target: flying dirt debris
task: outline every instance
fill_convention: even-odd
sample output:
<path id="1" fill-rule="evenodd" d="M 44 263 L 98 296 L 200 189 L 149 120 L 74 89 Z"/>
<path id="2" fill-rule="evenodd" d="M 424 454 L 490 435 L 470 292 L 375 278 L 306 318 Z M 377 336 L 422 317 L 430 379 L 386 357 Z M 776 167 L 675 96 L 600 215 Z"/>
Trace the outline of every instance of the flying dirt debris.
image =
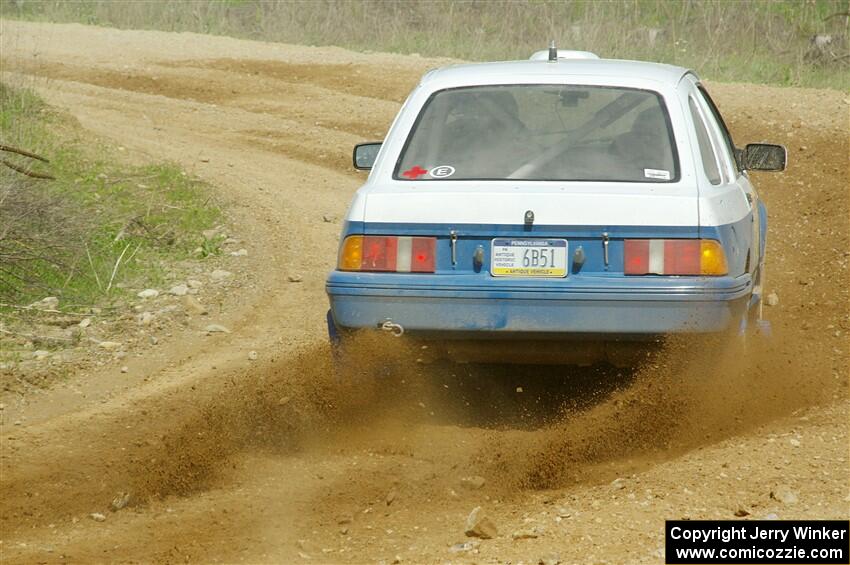
<path id="1" fill-rule="evenodd" d="M 356 141 L 383 135 L 404 96 L 427 69 L 447 63 L 427 58 L 250 42 L 225 37 L 2 21 L 3 80 L 26 81 L 50 104 L 72 115 L 83 128 L 140 156 L 173 160 L 217 186 L 253 245 L 249 256 L 231 258 L 222 280 L 234 281 L 248 268 L 254 277 L 217 303 L 198 304 L 200 324 L 219 324 L 230 332 L 176 334 L 181 338 L 141 349 L 32 395 L 2 394 L 0 532 L 4 563 L 134 561 L 359 563 L 364 562 L 661 562 L 665 519 L 802 518 L 847 519 L 848 323 L 848 144 L 844 92 L 716 83 L 709 84 L 735 138 L 781 140 L 793 158 L 786 175 L 757 179 L 771 211 L 768 291 L 782 298 L 765 311 L 774 326 L 774 338 L 747 353 L 672 339 L 635 369 L 416 363 L 417 353 L 387 334 L 359 340 L 361 364 L 355 377 L 339 381 L 326 337 L 323 275 L 335 265 L 339 225 L 322 217 L 340 218 L 361 177 L 351 170 L 348 150 Z"/>

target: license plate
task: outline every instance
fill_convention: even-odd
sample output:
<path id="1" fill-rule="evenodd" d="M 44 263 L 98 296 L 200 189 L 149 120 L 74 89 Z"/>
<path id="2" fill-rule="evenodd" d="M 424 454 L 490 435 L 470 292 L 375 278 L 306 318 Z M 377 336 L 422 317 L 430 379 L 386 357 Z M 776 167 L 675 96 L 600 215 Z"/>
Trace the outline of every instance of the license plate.
<path id="1" fill-rule="evenodd" d="M 567 253 L 568 245 L 566 240 L 560 239 L 526 239 L 498 238 L 492 240 L 491 257 L 491 276 L 543 277 L 566 277 Z"/>

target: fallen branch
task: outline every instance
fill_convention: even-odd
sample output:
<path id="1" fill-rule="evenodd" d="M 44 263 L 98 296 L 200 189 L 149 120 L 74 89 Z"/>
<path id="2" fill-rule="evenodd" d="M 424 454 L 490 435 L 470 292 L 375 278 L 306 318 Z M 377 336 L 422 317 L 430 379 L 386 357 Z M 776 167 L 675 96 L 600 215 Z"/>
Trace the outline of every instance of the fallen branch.
<path id="1" fill-rule="evenodd" d="M 0 159 L 0 163 L 13 170 L 17 172 L 25 175 L 32 178 L 47 180 L 55 180 L 54 176 L 48 174 L 35 172 L 16 165 L 4 159 Z"/>
<path id="2" fill-rule="evenodd" d="M 838 12 L 830 15 L 822 19 L 824 20 L 821 21 L 827 21 L 833 18 L 838 17 L 850 17 L 850 11 L 845 11 L 847 12 Z"/>
<path id="3" fill-rule="evenodd" d="M 6 303 L 0 303 L 0 307 L 6 307 L 15 309 L 19 310 L 36 311 L 34 312 L 48 313 L 65 314 L 67 313 L 54 309 L 42 309 L 31 306 L 23 306 Z"/>
<path id="4" fill-rule="evenodd" d="M 45 163 L 49 163 L 49 160 L 41 156 L 31 152 L 13 147 L 5 145 L 0 144 L 0 151 L 10 152 L 14 153 L 28 157 L 41 161 Z"/>

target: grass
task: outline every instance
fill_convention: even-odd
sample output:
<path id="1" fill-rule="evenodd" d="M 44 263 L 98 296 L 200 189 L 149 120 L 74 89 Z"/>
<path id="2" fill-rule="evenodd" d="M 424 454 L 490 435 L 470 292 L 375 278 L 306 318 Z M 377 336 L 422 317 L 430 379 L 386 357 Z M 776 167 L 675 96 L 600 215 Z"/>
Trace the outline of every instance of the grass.
<path id="1" fill-rule="evenodd" d="M 119 304 L 131 290 L 158 286 L 166 282 L 175 263 L 196 257 L 199 246 L 214 254 L 218 246 L 205 240 L 202 233 L 222 220 L 222 212 L 211 199 L 209 188 L 173 164 L 127 165 L 120 151 L 92 144 L 69 119 L 48 107 L 31 91 L 0 83 L 0 142 L 50 158 L 49 165 L 4 152 L 0 156 L 19 167 L 53 175 L 55 180 L 36 180 L 0 165 L 0 314 L 48 296 L 59 297 L 60 309 L 74 310 Z"/>
<path id="2" fill-rule="evenodd" d="M 440 0 L 287 0 L 152 0 L 125 2 L 110 0 L 0 0 L 0 16 L 11 18 L 81 23 L 126 28 L 200 32 L 270 41 L 316 45 L 337 45 L 358 50 L 384 51 L 454 57 L 471 60 L 498 60 L 522 58 L 546 46 L 553 37 L 561 47 L 594 51 L 605 57 L 653 60 L 691 67 L 709 79 L 844 89 L 850 88 L 848 37 L 850 0 L 571 0 L 458 1 Z M 812 36 L 829 34 L 834 41 L 822 50 L 812 50 Z"/>

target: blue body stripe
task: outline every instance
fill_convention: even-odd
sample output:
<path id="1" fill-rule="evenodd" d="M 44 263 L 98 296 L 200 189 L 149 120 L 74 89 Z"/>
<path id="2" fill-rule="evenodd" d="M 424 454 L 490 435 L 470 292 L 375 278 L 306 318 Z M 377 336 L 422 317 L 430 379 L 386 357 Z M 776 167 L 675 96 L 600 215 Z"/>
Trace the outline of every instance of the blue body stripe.
<path id="1" fill-rule="evenodd" d="M 752 234 L 752 215 L 738 222 L 721 226 L 579 226 L 467 224 L 420 224 L 345 222 L 343 236 L 358 234 L 438 237 L 436 273 L 430 274 L 331 272 L 326 285 L 335 324 L 345 328 L 374 328 L 388 318 L 410 330 L 426 332 L 515 332 L 593 333 L 620 335 L 721 331 L 735 324 L 746 309 L 752 288 L 751 278 L 744 268 Z M 730 276 L 716 277 L 623 276 L 623 238 L 697 238 L 720 240 L 726 252 Z M 585 263 L 577 270 L 573 268 L 565 279 L 497 278 L 489 276 L 490 241 L 495 237 L 564 238 L 568 243 L 568 261 L 579 245 L 588 251 Z M 479 245 L 484 251 L 483 270 L 474 270 L 468 260 Z M 449 231 L 457 233 L 456 255 L 464 261 L 452 264 Z M 603 232 L 609 234 L 608 265 L 604 263 L 600 237 Z"/>

